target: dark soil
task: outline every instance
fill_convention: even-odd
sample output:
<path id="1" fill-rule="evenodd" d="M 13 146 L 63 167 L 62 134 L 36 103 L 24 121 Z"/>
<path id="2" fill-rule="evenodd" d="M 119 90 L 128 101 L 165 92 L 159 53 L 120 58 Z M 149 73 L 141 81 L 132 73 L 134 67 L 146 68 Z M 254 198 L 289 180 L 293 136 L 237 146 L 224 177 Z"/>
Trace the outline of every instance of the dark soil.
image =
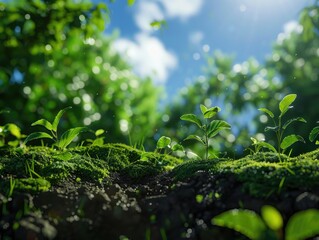
<path id="1" fill-rule="evenodd" d="M 11 199 L 6 204 L 2 204 L 2 214 L 0 220 L 0 239 L 125 239 L 140 240 L 145 239 L 160 240 L 199 239 L 248 239 L 234 231 L 211 225 L 211 218 L 228 209 L 239 208 L 251 209 L 259 213 L 261 206 L 267 204 L 275 207 L 282 213 L 285 223 L 293 213 L 310 208 L 319 208 L 319 188 L 290 188 L 281 193 L 273 194 L 267 198 L 252 197 L 243 190 L 242 184 L 235 179 L 231 174 L 221 174 L 217 176 L 205 171 L 199 170 L 193 176 L 182 181 L 175 181 L 170 173 L 165 173 L 152 177 L 141 179 L 137 182 L 122 174 L 113 173 L 109 179 L 97 184 L 88 182 L 79 183 L 74 179 L 69 179 L 52 186 L 48 192 L 28 193 L 15 192 Z M 0 202 L 4 202 L 5 197 L 1 195 Z"/>

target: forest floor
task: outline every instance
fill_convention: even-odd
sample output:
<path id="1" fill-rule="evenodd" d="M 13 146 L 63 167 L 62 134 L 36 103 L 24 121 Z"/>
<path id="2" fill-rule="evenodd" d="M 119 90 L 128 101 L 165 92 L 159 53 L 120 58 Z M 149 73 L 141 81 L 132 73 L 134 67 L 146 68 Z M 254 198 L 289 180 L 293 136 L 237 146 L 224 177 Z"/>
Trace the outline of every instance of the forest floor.
<path id="1" fill-rule="evenodd" d="M 0 239 L 139 239 L 163 240 L 196 239 L 248 239 L 241 234 L 229 229 L 214 226 L 211 221 L 213 217 L 227 210 L 238 208 L 251 209 L 258 213 L 263 205 L 273 205 L 282 215 L 285 223 L 294 213 L 311 208 L 319 209 L 319 150 L 291 158 L 278 158 L 277 154 L 259 153 L 240 159 L 223 159 L 182 161 L 171 156 L 151 153 L 144 160 L 140 151 L 121 144 L 110 144 L 102 147 L 82 147 L 60 152 L 47 148 L 33 148 L 22 150 L 2 150 L 0 156 Z"/>

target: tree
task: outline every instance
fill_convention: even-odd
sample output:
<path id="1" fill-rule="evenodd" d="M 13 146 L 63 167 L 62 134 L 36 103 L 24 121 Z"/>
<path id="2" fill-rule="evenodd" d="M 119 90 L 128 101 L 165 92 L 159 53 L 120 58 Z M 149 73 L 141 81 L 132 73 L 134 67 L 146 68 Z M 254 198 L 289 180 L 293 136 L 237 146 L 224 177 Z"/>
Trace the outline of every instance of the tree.
<path id="1" fill-rule="evenodd" d="M 77 3 L 71 0 L 52 0 L 34 1 L 16 1 L 12 4 L 0 4 L 0 29 L 6 34 L 0 35 L 0 51 L 5 54 L 0 55 L 0 99 L 0 109 L 10 109 L 11 113 L 0 116 L 4 122 L 15 122 L 26 132 L 35 131 L 30 129 L 31 123 L 40 118 L 52 119 L 59 110 L 67 106 L 74 106 L 66 113 L 67 121 L 62 121 L 62 130 L 67 128 L 85 125 L 89 126 L 93 129 L 102 128 L 108 132 L 109 141 L 127 141 L 129 133 L 133 143 L 152 134 L 157 117 L 157 107 L 158 91 L 153 85 L 150 79 L 142 79 L 133 74 L 129 65 L 112 48 L 113 37 L 106 36 L 102 32 L 107 15 L 107 7 L 103 4 L 95 5 L 88 1 Z"/>

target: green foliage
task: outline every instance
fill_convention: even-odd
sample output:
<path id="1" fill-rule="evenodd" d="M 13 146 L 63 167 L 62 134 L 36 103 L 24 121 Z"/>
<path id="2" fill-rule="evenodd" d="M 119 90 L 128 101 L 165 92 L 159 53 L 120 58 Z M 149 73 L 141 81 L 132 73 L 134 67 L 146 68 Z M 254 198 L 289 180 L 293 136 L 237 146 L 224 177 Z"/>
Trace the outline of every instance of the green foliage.
<path id="1" fill-rule="evenodd" d="M 265 113 L 273 120 L 274 126 L 267 126 L 264 131 L 268 131 L 270 130 L 275 132 L 277 141 L 277 150 L 279 154 L 283 153 L 285 150 L 295 143 L 299 141 L 301 142 L 305 142 L 303 138 L 299 135 L 294 134 L 287 136 L 283 138 L 286 128 L 292 123 L 297 121 L 301 122 L 306 123 L 306 120 L 304 118 L 300 117 L 295 118 L 287 120 L 284 124 L 282 121 L 282 117 L 286 114 L 288 110 L 292 108 L 291 104 L 294 102 L 297 96 L 296 94 L 291 94 L 287 95 L 280 101 L 279 106 L 280 114 L 277 121 L 275 120 L 275 116 L 273 112 L 266 108 L 260 108 L 259 110 Z M 265 143 L 258 142 L 254 144 L 263 144 L 265 147 Z M 268 148 L 270 147 L 267 144 Z"/>
<path id="2" fill-rule="evenodd" d="M 221 131 L 225 129 L 230 129 L 231 127 L 227 122 L 220 120 L 213 120 L 209 122 L 208 120 L 212 118 L 220 111 L 220 107 L 214 107 L 208 108 L 204 105 L 201 104 L 200 107 L 201 112 L 203 117 L 206 123 L 202 123 L 202 120 L 197 116 L 193 114 L 185 114 L 180 117 L 181 120 L 188 121 L 198 126 L 203 133 L 203 136 L 194 135 L 190 135 L 184 139 L 187 140 L 195 140 L 201 143 L 205 146 L 205 158 L 206 160 L 211 157 L 213 157 L 216 155 L 209 155 L 209 140 L 215 136 Z"/>
<path id="3" fill-rule="evenodd" d="M 142 79 L 133 73 L 127 61 L 114 51 L 113 43 L 117 34 L 108 36 L 101 31 L 108 16 L 105 4 L 95 4 L 90 1 L 83 1 L 79 3 L 73 0 L 35 1 L 15 1 L 4 2 L 0 12 L 0 29 L 2 33 L 0 37 L 0 66 L 0 109 L 10 108 L 10 115 L 0 115 L 0 122 L 14 122 L 28 134 L 32 132 L 31 124 L 40 118 L 53 119 L 55 113 L 67 106 L 73 106 L 73 111 L 68 113 L 69 122 L 63 122 L 60 126 L 61 132 L 76 126 L 89 126 L 93 129 L 108 129 L 108 134 L 113 137 L 106 140 L 114 142 L 127 142 L 128 134 L 132 135 L 132 142 L 153 136 L 159 116 L 157 104 L 160 91 L 159 87 L 155 87 L 150 79 Z M 26 25 L 34 26 L 33 30 L 24 30 Z M 9 55 L 11 60 L 7 61 Z"/>
<path id="4" fill-rule="evenodd" d="M 156 146 L 156 152 L 160 152 L 163 148 L 165 154 L 165 149 L 167 148 L 171 151 L 167 154 L 169 154 L 173 152 L 180 151 L 184 152 L 184 149 L 182 145 L 176 143 L 173 145 L 170 143 L 172 142 L 170 138 L 165 136 L 161 136 L 158 140 Z"/>
<path id="5" fill-rule="evenodd" d="M 212 221 L 213 224 L 218 226 L 230 228 L 235 230 L 243 234 L 249 238 L 252 239 L 258 239 L 256 240 L 262 239 L 262 234 L 264 234 L 266 227 L 263 221 L 255 212 L 249 210 L 233 209 L 235 210 L 230 210 L 223 213 L 213 218 Z"/>
<path id="6" fill-rule="evenodd" d="M 44 127 L 50 132 L 49 134 L 45 132 L 35 132 L 28 135 L 24 142 L 24 144 L 25 144 L 32 140 L 39 139 L 43 139 L 48 138 L 53 140 L 54 142 L 54 146 L 55 146 L 60 149 L 65 149 L 78 135 L 80 133 L 84 131 L 88 131 L 86 127 L 80 127 L 72 128 L 68 130 L 61 135 L 61 137 L 58 136 L 58 125 L 62 116 L 66 110 L 70 109 L 72 107 L 67 107 L 67 108 L 60 110 L 52 123 L 45 119 L 41 119 L 33 123 L 32 126 L 34 126 L 39 125 Z"/>
<path id="7" fill-rule="evenodd" d="M 261 208 L 261 217 L 253 211 L 249 210 L 235 209 L 227 211 L 213 218 L 212 223 L 218 226 L 230 228 L 245 235 L 246 236 L 251 239 L 272 239 L 276 240 L 283 239 L 280 232 L 283 227 L 283 220 L 281 214 L 274 207 L 266 205 Z M 310 209 L 308 210 L 302 211 L 295 214 L 289 219 L 285 231 L 285 239 L 289 240 L 306 239 L 319 234 L 319 211 L 316 209 Z"/>
<path id="8" fill-rule="evenodd" d="M 315 127 L 311 130 L 311 131 L 309 135 L 309 140 L 312 142 L 316 139 L 319 133 L 319 126 Z M 317 145 L 319 145 L 319 141 L 317 139 L 316 144 Z"/>
<path id="9" fill-rule="evenodd" d="M 105 137 L 101 135 L 104 135 L 105 131 L 104 129 L 99 129 L 94 132 L 95 138 L 96 139 L 86 139 L 86 142 L 89 142 L 91 146 L 102 146 L 104 145 L 104 141 Z"/>

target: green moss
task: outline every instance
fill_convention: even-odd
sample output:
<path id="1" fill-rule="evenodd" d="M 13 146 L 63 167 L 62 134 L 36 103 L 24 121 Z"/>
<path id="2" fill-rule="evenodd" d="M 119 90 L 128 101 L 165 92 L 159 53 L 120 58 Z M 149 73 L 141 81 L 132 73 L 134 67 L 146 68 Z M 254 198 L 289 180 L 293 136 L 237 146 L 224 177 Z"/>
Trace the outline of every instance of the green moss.
<path id="1" fill-rule="evenodd" d="M 107 144 L 103 146 L 82 147 L 74 149 L 74 151 L 80 153 L 78 154 L 89 156 L 87 157 L 103 160 L 107 164 L 109 171 L 118 171 L 122 169 L 132 162 L 139 160 L 142 153 L 142 151 L 133 148 L 123 144 Z"/>
<path id="2" fill-rule="evenodd" d="M 280 162 L 276 154 L 270 153 L 261 153 L 253 155 L 249 155 L 241 159 L 236 160 L 230 159 L 219 159 L 204 161 L 188 161 L 174 168 L 172 173 L 178 181 L 192 176 L 196 171 L 201 170 L 209 171 L 215 175 L 226 175 L 231 174 L 239 181 L 243 183 L 243 188 L 248 194 L 259 197 L 267 197 L 272 194 L 279 193 L 287 188 L 293 188 L 308 189 L 319 186 L 319 150 L 318 150 L 292 158 L 284 157 L 285 161 Z"/>
<path id="3" fill-rule="evenodd" d="M 172 170 L 172 175 L 174 176 L 175 180 L 181 180 L 186 179 L 193 176 L 193 174 L 200 170 L 204 170 L 208 171 L 209 170 L 215 165 L 216 165 L 216 160 L 189 160 L 191 161 L 187 161 L 179 165 Z"/>
<path id="4" fill-rule="evenodd" d="M 143 153 L 140 160 L 135 161 L 131 163 L 124 168 L 122 172 L 127 175 L 131 178 L 135 180 L 139 180 L 145 177 L 155 176 L 156 175 L 165 171 L 173 169 L 173 168 L 178 165 L 183 161 L 169 155 L 155 153 L 147 152 L 148 153 Z"/>
<path id="5" fill-rule="evenodd" d="M 19 191 L 38 192 L 47 191 L 49 190 L 51 186 L 50 182 L 45 179 L 41 178 L 25 178 L 21 179 L 15 179 L 15 184 L 14 191 Z"/>

